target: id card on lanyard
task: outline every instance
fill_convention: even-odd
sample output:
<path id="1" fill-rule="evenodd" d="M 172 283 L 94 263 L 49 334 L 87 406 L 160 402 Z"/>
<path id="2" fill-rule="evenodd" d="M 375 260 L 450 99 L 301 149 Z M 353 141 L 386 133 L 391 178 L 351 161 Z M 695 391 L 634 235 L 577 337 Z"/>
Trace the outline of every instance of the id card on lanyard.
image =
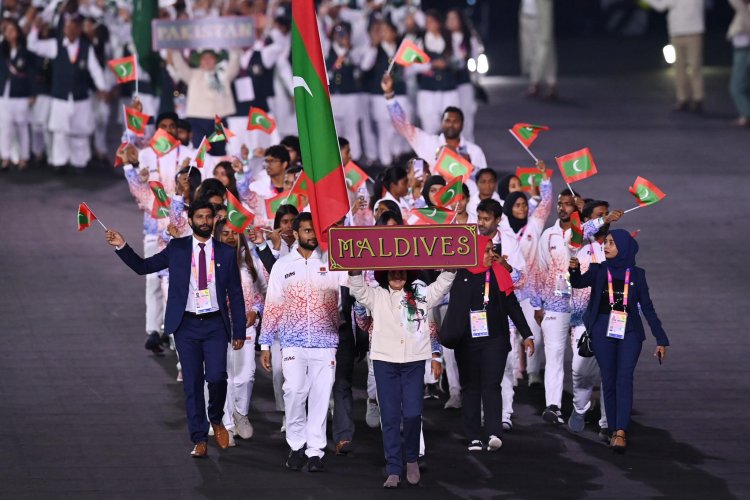
<path id="1" fill-rule="evenodd" d="M 607 337 L 620 340 L 624 339 L 627 321 L 627 315 L 628 295 L 630 276 L 630 267 L 626 271 L 623 292 L 623 307 L 626 311 L 615 311 L 614 306 L 615 302 L 614 297 L 613 282 L 611 272 L 607 270 L 608 286 L 608 292 L 611 309 L 607 330 Z"/>
<path id="2" fill-rule="evenodd" d="M 196 314 L 204 314 L 212 311 L 212 307 L 210 290 L 208 287 L 204 289 L 198 289 L 198 285 L 199 281 L 197 267 L 195 261 L 195 256 L 193 255 L 191 262 L 191 272 L 196 286 L 193 292 L 193 297 L 196 310 Z M 212 249 L 210 264 L 207 275 L 207 284 L 213 283 L 215 266 L 214 251 L 213 246 Z"/>
<path id="3" fill-rule="evenodd" d="M 480 311 L 470 311 L 470 325 L 472 338 L 481 338 L 489 336 L 486 307 L 489 301 L 490 277 L 490 269 L 485 274 L 484 297 L 484 302 L 483 300 L 484 308 Z"/>

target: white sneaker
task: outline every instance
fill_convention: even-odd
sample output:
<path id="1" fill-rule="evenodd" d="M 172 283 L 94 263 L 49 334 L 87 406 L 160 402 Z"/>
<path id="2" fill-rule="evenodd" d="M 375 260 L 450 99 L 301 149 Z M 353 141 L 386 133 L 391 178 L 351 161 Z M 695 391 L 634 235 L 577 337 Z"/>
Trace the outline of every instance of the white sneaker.
<path id="1" fill-rule="evenodd" d="M 371 428 L 378 428 L 380 425 L 380 415 L 379 406 L 376 400 L 371 399 L 367 399 L 366 424 Z"/>
<path id="2" fill-rule="evenodd" d="M 502 444 L 502 440 L 498 437 L 493 435 L 489 438 L 487 449 L 489 451 L 496 451 L 501 448 Z"/>
<path id="3" fill-rule="evenodd" d="M 235 433 L 243 439 L 251 439 L 254 433 L 254 429 L 252 425 L 249 420 L 248 416 L 241 414 L 235 410 L 233 410 L 233 420 L 235 424 Z"/>
<path id="4" fill-rule="evenodd" d="M 228 430 L 228 435 L 229 437 L 228 442 L 228 446 L 231 447 L 235 447 L 236 445 L 235 439 L 234 438 L 234 434 L 233 430 L 229 429 Z"/>
<path id="5" fill-rule="evenodd" d="M 285 414 L 282 418 L 282 424 L 280 430 L 280 432 L 285 432 L 286 430 L 286 419 Z"/>
<path id="6" fill-rule="evenodd" d="M 459 394 L 451 394 L 444 406 L 444 409 L 458 409 L 462 408 L 462 402 L 461 398 Z"/>

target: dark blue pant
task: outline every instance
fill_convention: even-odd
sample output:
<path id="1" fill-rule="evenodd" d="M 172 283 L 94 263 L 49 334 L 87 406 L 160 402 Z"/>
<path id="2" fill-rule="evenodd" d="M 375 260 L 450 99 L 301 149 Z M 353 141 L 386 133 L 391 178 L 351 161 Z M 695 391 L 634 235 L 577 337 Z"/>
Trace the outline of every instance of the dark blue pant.
<path id="1" fill-rule="evenodd" d="M 421 420 L 423 405 L 423 390 L 425 367 L 425 361 L 420 361 L 405 363 L 395 363 L 373 360 L 373 369 L 376 382 L 381 421 L 387 475 L 401 475 L 404 468 L 403 459 L 404 455 L 407 463 L 417 462 L 419 451 Z M 400 425 L 403 416 L 403 448 L 400 430 Z"/>
<path id="2" fill-rule="evenodd" d="M 643 342 L 638 332 L 631 330 L 626 331 L 625 338 L 621 340 L 606 337 L 609 314 L 599 314 L 592 328 L 591 334 L 593 350 L 601 372 L 604 400 L 609 428 L 613 430 L 628 430 L 633 403 L 633 376 L 636 365 L 641 352 Z"/>
<path id="3" fill-rule="evenodd" d="M 196 443 L 207 440 L 209 425 L 206 416 L 206 407 L 204 395 L 204 381 L 207 381 L 209 394 L 208 417 L 212 423 L 221 423 L 227 390 L 227 353 L 228 341 L 224 324 L 221 316 L 205 319 L 199 319 L 185 316 L 174 337 L 182 369 L 188 427 L 192 442 Z"/>
<path id="4" fill-rule="evenodd" d="M 345 441 L 352 441 L 354 432 L 353 405 L 352 387 L 355 351 L 354 335 L 350 326 L 344 323 L 339 329 L 339 341 L 336 353 L 336 368 L 335 379 L 332 390 L 332 395 L 334 402 L 334 410 L 332 426 L 332 431 L 334 442 Z"/>
<path id="5" fill-rule="evenodd" d="M 192 131 L 192 144 L 194 148 L 198 148 L 204 136 L 207 138 L 215 131 L 215 119 L 196 118 L 188 117 L 187 120 L 190 123 Z M 224 156 L 226 153 L 226 141 L 218 141 L 220 142 L 211 143 L 211 149 L 209 154 L 213 156 Z M 223 123 L 226 127 L 226 122 Z"/>

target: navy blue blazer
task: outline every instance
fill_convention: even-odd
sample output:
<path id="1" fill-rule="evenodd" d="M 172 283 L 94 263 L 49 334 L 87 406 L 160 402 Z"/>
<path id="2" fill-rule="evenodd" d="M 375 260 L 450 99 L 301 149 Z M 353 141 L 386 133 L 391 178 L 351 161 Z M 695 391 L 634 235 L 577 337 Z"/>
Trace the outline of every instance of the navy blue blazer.
<path id="1" fill-rule="evenodd" d="M 640 335 L 641 340 L 645 340 L 645 330 L 639 312 L 638 306 L 646 319 L 659 346 L 669 346 L 669 341 L 656 312 L 649 294 L 645 273 L 642 268 L 634 267 L 631 271 L 631 279 L 628 293 L 627 320 L 628 330 L 633 329 Z M 569 269 L 571 285 L 575 288 L 584 288 L 591 287 L 591 297 L 587 308 L 583 316 L 585 328 L 590 332 L 599 312 L 602 295 L 607 286 L 607 267 L 600 264 L 592 263 L 586 273 L 581 275 L 580 268 Z"/>
<path id="2" fill-rule="evenodd" d="M 192 236 L 171 240 L 165 249 L 153 256 L 144 259 L 135 253 L 128 244 L 116 252 L 126 265 L 140 275 L 150 274 L 169 268 L 169 285 L 164 328 L 166 333 L 175 333 L 181 324 L 187 303 L 191 273 L 192 247 Z M 236 253 L 233 248 L 213 239 L 214 250 L 217 301 L 225 326 L 228 339 L 246 339 L 245 305 Z M 227 305 L 227 296 L 229 300 L 229 311 Z"/>

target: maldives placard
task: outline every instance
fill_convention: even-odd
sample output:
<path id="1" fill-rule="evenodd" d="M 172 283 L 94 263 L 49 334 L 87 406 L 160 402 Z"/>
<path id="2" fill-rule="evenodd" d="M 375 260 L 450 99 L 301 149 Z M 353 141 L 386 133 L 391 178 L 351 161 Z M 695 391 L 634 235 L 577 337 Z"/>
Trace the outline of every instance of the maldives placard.
<path id="1" fill-rule="evenodd" d="M 448 224 L 434 225 L 343 227 L 332 227 L 329 232 L 329 269 L 334 270 L 374 270 L 464 268 L 477 266 L 477 226 L 473 224 L 460 225 Z"/>

